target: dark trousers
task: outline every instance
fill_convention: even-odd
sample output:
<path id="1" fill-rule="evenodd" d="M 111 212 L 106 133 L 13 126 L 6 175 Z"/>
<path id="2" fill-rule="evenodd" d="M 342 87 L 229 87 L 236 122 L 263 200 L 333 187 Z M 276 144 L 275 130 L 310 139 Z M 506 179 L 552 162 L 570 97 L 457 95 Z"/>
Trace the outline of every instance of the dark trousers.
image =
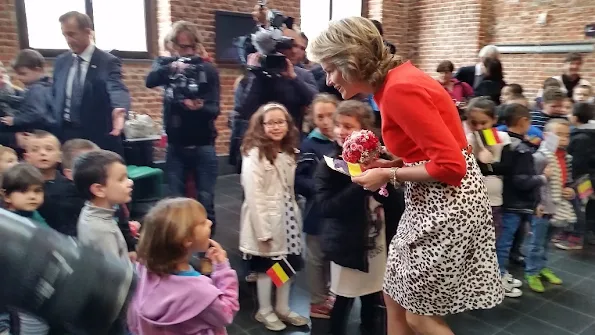
<path id="1" fill-rule="evenodd" d="M 166 162 L 166 170 L 170 194 L 173 196 L 185 197 L 185 177 L 187 172 L 193 173 L 196 190 L 197 200 L 205 207 L 208 219 L 212 221 L 212 233 L 214 236 L 216 225 L 214 202 L 214 195 L 216 183 L 218 175 L 218 161 L 214 145 L 194 146 L 185 147 L 169 144 L 167 149 Z"/>
<path id="2" fill-rule="evenodd" d="M 69 122 L 64 121 L 61 126 L 59 133 L 59 138 L 62 143 L 72 139 L 84 139 L 89 140 L 93 142 L 102 149 L 111 151 L 117 153 L 125 159 L 124 155 L 124 151 L 123 140 L 122 136 L 112 136 L 107 133 L 100 138 L 100 140 L 93 138 L 83 129 L 81 127 Z"/>
<path id="3" fill-rule="evenodd" d="M 360 318 L 361 320 L 360 329 L 362 334 L 377 335 L 381 335 L 386 334 L 386 312 L 383 299 L 382 292 L 377 292 L 371 294 L 359 297 L 361 304 Z M 345 335 L 350 313 L 354 302 L 355 298 L 350 298 L 337 296 L 334 306 L 331 313 L 330 324 L 330 334 L 335 335 Z"/>

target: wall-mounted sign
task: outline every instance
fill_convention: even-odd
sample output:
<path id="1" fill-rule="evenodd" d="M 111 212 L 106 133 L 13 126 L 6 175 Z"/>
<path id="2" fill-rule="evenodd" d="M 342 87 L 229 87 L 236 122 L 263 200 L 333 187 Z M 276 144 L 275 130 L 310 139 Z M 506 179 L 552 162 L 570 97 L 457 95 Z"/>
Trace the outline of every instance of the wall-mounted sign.
<path id="1" fill-rule="evenodd" d="M 585 26 L 585 36 L 590 37 L 595 37 L 595 23 L 591 24 L 589 24 Z"/>

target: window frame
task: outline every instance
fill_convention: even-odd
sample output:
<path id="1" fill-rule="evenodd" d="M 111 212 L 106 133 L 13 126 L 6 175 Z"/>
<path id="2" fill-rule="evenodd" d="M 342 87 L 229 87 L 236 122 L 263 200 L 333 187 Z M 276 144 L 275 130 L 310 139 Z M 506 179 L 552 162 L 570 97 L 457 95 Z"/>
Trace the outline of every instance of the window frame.
<path id="1" fill-rule="evenodd" d="M 155 53 L 154 40 L 153 36 L 156 29 L 156 8 L 153 0 L 144 0 L 145 12 L 145 24 L 147 51 L 126 51 L 114 49 L 108 51 L 119 58 L 128 59 L 151 59 Z M 20 49 L 25 49 L 30 48 L 28 32 L 28 25 L 25 8 L 25 0 L 15 0 L 15 8 L 17 20 L 18 35 Z M 45 57 L 53 58 L 70 50 L 66 49 L 38 49 L 32 48 L 40 52 Z M 91 19 L 94 26 L 93 17 L 93 0 L 85 0 L 85 12 Z"/>

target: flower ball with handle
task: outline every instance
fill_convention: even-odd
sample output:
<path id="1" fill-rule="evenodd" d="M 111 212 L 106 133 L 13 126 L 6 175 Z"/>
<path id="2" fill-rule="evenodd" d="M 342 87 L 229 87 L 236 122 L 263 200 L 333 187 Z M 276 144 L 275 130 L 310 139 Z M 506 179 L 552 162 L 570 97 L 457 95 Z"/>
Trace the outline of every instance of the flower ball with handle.
<path id="1" fill-rule="evenodd" d="M 343 144 L 342 157 L 347 163 L 368 165 L 379 158 L 382 151 L 382 147 L 378 138 L 372 131 L 363 129 L 365 130 L 354 131 L 346 138 Z M 388 192 L 385 185 L 380 188 L 379 193 L 384 196 L 388 196 Z"/>

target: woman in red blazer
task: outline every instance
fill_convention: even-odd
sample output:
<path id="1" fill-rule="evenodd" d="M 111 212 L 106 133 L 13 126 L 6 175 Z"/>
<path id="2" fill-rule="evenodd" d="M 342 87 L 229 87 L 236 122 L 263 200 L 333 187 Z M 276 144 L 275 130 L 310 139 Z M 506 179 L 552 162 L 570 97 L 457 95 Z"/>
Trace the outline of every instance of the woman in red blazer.
<path id="1" fill-rule="evenodd" d="M 320 63 L 327 75 L 327 84 L 336 88 L 346 100 L 357 94 L 372 94 L 380 109 L 382 121 L 382 134 L 388 151 L 400 159 L 374 162 L 360 177 L 354 177 L 353 181 L 373 191 L 390 182 L 406 189 L 406 209 L 390 247 L 384 285 L 384 290 L 388 321 L 388 335 L 416 334 L 431 335 L 453 334 L 441 316 L 470 310 L 492 308 L 503 300 L 503 291 L 494 248 L 495 238 L 490 206 L 480 170 L 467 143 L 458 112 L 450 96 L 439 83 L 408 62 L 404 63 L 385 48 L 382 38 L 370 20 L 359 17 L 353 17 L 334 22 L 311 44 L 313 58 Z"/>

